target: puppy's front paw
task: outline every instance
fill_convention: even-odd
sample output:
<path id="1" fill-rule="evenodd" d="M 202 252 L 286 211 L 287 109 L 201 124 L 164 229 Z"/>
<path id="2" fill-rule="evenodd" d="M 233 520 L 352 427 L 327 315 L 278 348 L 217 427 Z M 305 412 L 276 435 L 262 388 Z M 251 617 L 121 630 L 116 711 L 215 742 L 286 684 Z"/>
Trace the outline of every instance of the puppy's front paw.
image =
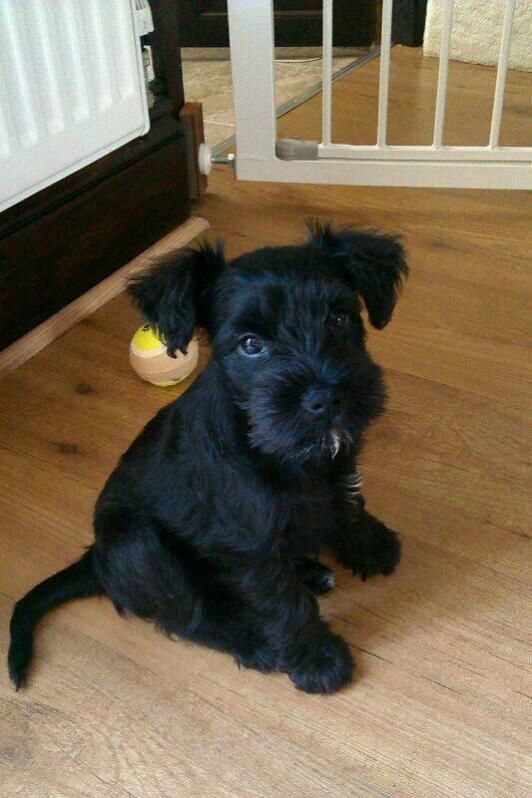
<path id="1" fill-rule="evenodd" d="M 388 575 L 392 573 L 400 560 L 401 554 L 401 543 L 396 533 L 388 528 L 378 519 L 372 518 L 370 535 L 365 539 L 364 544 L 360 546 L 351 566 L 354 574 L 359 574 L 363 580 L 378 574 Z"/>
<path id="2" fill-rule="evenodd" d="M 328 631 L 313 643 L 312 653 L 305 657 L 305 661 L 295 669 L 289 671 L 289 676 L 297 688 L 308 693 L 327 694 L 333 693 L 352 681 L 354 668 L 354 664 L 350 650 L 346 642 L 339 636 Z"/>
<path id="3" fill-rule="evenodd" d="M 299 579 L 316 595 L 322 595 L 330 591 L 335 585 L 335 576 L 332 570 L 318 561 L 307 557 L 301 557 L 295 562 L 296 573 Z"/>
<path id="4" fill-rule="evenodd" d="M 363 580 L 378 574 L 388 575 L 392 573 L 400 560 L 401 554 L 401 543 L 396 533 L 388 528 L 381 521 L 368 514 L 363 517 L 346 535 L 342 535 L 337 541 L 336 553 L 340 562 L 346 567 L 351 569 L 353 573 L 360 575 Z"/>

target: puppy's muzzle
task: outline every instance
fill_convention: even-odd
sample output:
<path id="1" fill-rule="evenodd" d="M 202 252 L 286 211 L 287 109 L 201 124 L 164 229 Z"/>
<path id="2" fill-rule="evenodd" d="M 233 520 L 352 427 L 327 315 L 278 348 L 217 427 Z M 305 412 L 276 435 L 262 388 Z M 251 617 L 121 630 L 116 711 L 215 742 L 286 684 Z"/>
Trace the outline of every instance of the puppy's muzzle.
<path id="1" fill-rule="evenodd" d="M 332 423 L 339 421 L 345 408 L 345 402 L 341 391 L 337 387 L 315 386 L 311 386 L 304 392 L 301 402 L 302 407 L 307 414 L 314 420 L 320 420 Z"/>

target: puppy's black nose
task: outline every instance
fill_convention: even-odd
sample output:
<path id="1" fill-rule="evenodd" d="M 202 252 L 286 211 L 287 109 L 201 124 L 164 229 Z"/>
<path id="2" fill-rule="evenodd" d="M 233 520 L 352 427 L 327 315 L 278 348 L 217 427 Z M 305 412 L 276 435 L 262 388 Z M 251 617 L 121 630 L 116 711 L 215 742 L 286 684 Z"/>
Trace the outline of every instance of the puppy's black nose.
<path id="1" fill-rule="evenodd" d="M 333 419 L 340 413 L 342 406 L 342 400 L 339 392 L 335 388 L 319 387 L 311 387 L 306 390 L 302 400 L 302 405 L 305 411 L 316 418 L 321 417 L 326 417 Z"/>

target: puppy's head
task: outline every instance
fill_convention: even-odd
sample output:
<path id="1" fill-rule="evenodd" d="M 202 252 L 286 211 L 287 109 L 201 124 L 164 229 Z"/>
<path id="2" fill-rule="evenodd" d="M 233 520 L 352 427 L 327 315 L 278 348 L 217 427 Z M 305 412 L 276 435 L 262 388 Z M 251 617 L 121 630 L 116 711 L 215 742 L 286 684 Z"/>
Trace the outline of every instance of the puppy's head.
<path id="1" fill-rule="evenodd" d="M 136 279 L 129 288 L 145 316 L 166 338 L 170 353 L 185 349 L 196 325 L 206 327 L 211 337 L 214 356 L 235 403 L 246 413 L 251 446 L 263 453 L 298 462 L 336 456 L 340 447 L 358 439 L 363 428 L 381 412 L 385 398 L 381 372 L 366 350 L 361 299 L 365 305 L 371 324 L 380 329 L 391 319 L 401 281 L 407 272 L 403 249 L 394 237 L 364 231 L 340 230 L 313 225 L 309 242 L 300 246 L 266 248 L 241 256 L 227 266 L 220 249 L 205 248 L 171 258 L 149 274 Z"/>

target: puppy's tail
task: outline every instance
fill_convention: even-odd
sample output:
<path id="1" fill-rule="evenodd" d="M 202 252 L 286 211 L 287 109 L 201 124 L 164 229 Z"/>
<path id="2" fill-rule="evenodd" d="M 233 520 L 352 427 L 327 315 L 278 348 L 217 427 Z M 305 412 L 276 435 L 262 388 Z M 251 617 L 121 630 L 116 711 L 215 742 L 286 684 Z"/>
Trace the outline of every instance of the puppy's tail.
<path id="1" fill-rule="evenodd" d="M 34 628 L 42 617 L 50 610 L 72 599 L 85 597 L 103 593 L 93 569 L 93 553 L 91 547 L 78 561 L 40 583 L 16 603 L 11 620 L 10 628 L 11 640 L 8 656 L 9 675 L 17 690 L 24 684 L 33 653 Z"/>

